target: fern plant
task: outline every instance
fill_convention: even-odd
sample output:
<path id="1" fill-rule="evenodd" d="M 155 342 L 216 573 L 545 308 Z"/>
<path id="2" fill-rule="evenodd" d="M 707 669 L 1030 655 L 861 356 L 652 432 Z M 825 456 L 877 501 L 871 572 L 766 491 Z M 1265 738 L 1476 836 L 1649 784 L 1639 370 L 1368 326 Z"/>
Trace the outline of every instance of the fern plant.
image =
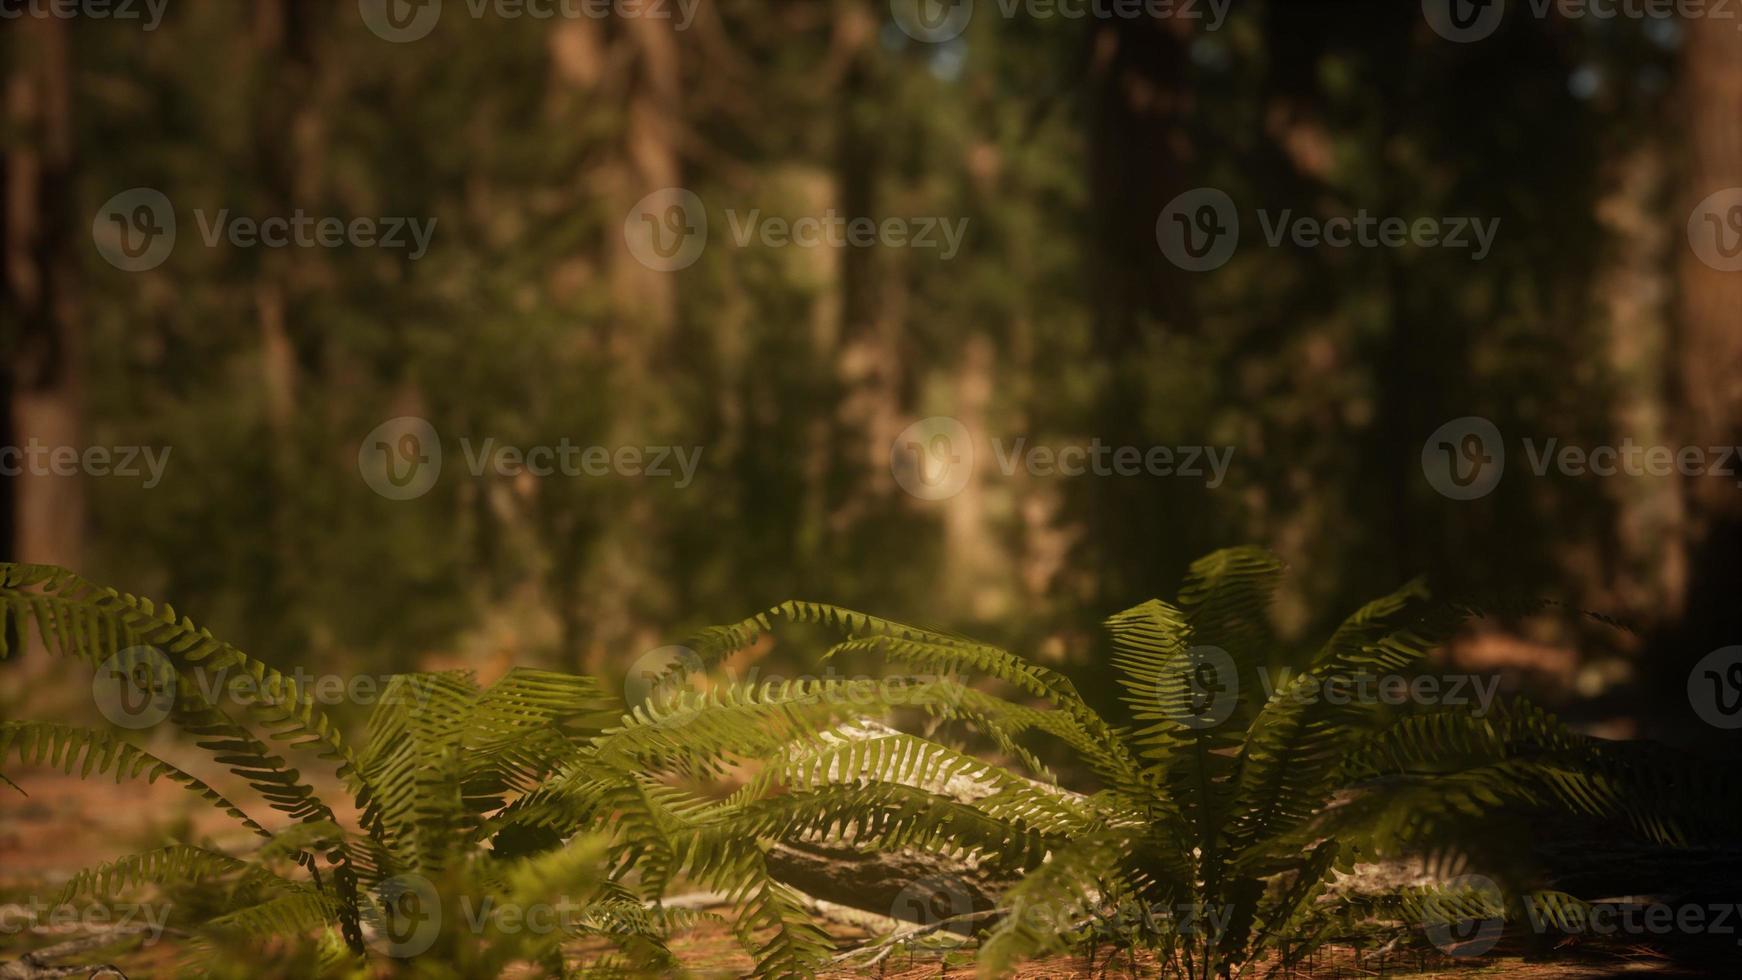
<path id="1" fill-rule="evenodd" d="M 92 869 L 68 882 L 69 899 L 150 882 L 221 890 L 223 912 L 193 925 L 212 949 L 274 937 L 304 949 L 312 936 L 323 971 L 353 972 L 372 947 L 422 976 L 484 976 L 523 961 L 552 973 L 668 973 L 679 968 L 665 937 L 701 917 L 659 904 L 677 881 L 723 893 L 759 976 L 809 976 L 827 964 L 833 944 L 770 864 L 775 844 L 829 838 L 869 849 L 915 848 L 962 857 L 1016 879 L 977 955 L 987 976 L 1069 943 L 1121 908 L 1139 911 L 1114 922 L 1123 941 L 1152 947 L 1183 976 L 1224 977 L 1290 965 L 1319 943 L 1383 921 L 1484 918 L 1512 913 L 1482 890 L 1435 886 L 1360 894 L 1326 890 L 1337 871 L 1417 847 L 1482 848 L 1485 816 L 1539 807 L 1629 823 L 1647 838 L 1676 845 L 1732 833 L 1738 799 L 1730 782 L 1701 782 L 1660 760 L 1578 736 L 1522 701 L 1483 717 L 1457 710 L 1406 711 L 1299 695 L 1358 672 L 1408 673 L 1470 613 L 1409 586 L 1358 611 L 1272 695 L 1259 675 L 1277 650 L 1264 616 L 1281 564 L 1257 549 L 1231 549 L 1196 563 L 1176 605 L 1153 600 L 1108 620 L 1132 724 L 1116 726 L 1091 709 L 1066 676 L 989 645 L 821 604 L 792 602 L 692 641 L 703 661 L 719 661 L 784 623 L 822 624 L 845 636 L 825 656 L 876 653 L 918 675 L 869 688 L 841 679 L 673 688 L 628 712 L 589 679 L 518 668 L 487 689 L 459 672 L 395 677 L 354 747 L 295 679 L 247 657 L 169 610 L 44 566 L 0 566 L 0 639 L 32 626 L 51 651 L 100 663 L 142 646 L 155 651 L 167 717 L 283 816 L 271 829 L 199 779 L 109 733 L 38 722 L 0 721 L 0 756 L 93 773 L 172 779 L 229 814 L 263 843 L 246 855 L 181 844 Z M 932 738 L 863 723 L 915 705 L 946 728 L 976 731 L 1025 767 L 1024 776 Z M 1059 741 L 1101 785 L 1087 797 L 1063 791 L 1028 743 L 1035 735 Z M 510 927 L 477 911 L 568 900 L 569 912 L 554 931 Z M 326 766 L 351 800 L 343 821 L 285 757 L 295 753 Z M 195 680 L 200 670 L 241 672 L 254 680 L 220 706 Z M 1015 689 L 1010 698 L 960 684 L 959 676 L 982 677 Z M 1553 918 L 1578 900 L 1545 893 L 1532 904 Z M 724 795 L 705 791 L 726 773 L 749 777 Z M 574 939 L 589 941 L 584 971 L 569 966 Z M 959 778 L 978 788 L 969 798 L 939 790 Z"/>
<path id="2" fill-rule="evenodd" d="M 736 929 L 768 976 L 805 972 L 819 961 L 828 944 L 791 891 L 772 879 L 763 858 L 767 842 L 721 834 L 717 823 L 700 818 L 707 802 L 660 779 L 664 770 L 717 771 L 732 752 L 774 747 L 818 726 L 839 706 L 814 711 L 824 687 L 790 684 L 715 698 L 705 708 L 627 712 L 592 679 L 518 667 L 485 689 L 465 671 L 395 676 L 382 691 L 361 744 L 351 744 L 299 679 L 254 660 L 164 606 L 90 583 L 68 571 L 44 566 L 0 565 L 0 657 L 8 639 L 35 634 L 49 651 L 134 675 L 140 696 L 162 699 L 163 716 L 280 815 L 271 827 L 204 781 L 110 732 L 42 721 L 0 720 L 0 763 L 49 764 L 85 776 L 172 780 L 223 811 L 261 842 L 245 854 L 180 843 L 91 868 L 68 881 L 59 901 L 101 898 L 138 886 L 197 887 L 223 896 L 216 915 L 175 925 L 197 931 L 194 963 L 268 939 L 312 954 L 323 973 L 352 974 L 372 955 L 421 977 L 491 976 L 514 963 L 536 963 L 552 975 L 576 975 L 564 953 L 577 940 L 589 941 L 585 974 L 671 975 L 680 966 L 665 944 L 670 933 L 708 918 L 704 913 L 664 908 L 658 901 L 677 874 L 737 898 Z M 322 765 L 349 798 L 343 819 L 297 766 Z M 215 676 L 248 677 L 219 698 L 201 679 Z"/>
<path id="3" fill-rule="evenodd" d="M 1063 948 L 1109 917 L 1124 940 L 1152 947 L 1173 974 L 1204 979 L 1286 969 L 1326 941 L 1386 923 L 1439 925 L 1516 915 L 1523 900 L 1457 881 L 1359 893 L 1327 887 L 1355 865 L 1407 854 L 1455 854 L 1480 861 L 1518 897 L 1530 887 L 1518 834 L 1494 832 L 1493 820 L 1546 810 L 1576 819 L 1622 823 L 1650 841 L 1672 846 L 1735 838 L 1742 799 L 1733 782 L 1631 747 L 1582 737 L 1523 700 L 1501 702 L 1489 714 L 1457 706 L 1406 708 L 1314 693 L 1364 674 L 1409 676 L 1474 611 L 1434 600 L 1415 582 L 1360 609 L 1281 683 L 1268 685 L 1282 659 L 1265 615 L 1283 565 L 1265 551 L 1243 547 L 1215 553 L 1194 563 L 1176 604 L 1152 600 L 1111 617 L 1106 623 L 1132 724 L 1115 726 L 1090 707 L 1065 675 L 984 643 L 820 604 L 790 602 L 738 624 L 708 630 L 695 643 L 706 658 L 727 656 L 784 623 L 821 623 L 845 634 L 824 656 L 873 653 L 915 670 L 992 678 L 1017 692 L 1010 699 L 971 688 L 926 704 L 938 722 L 967 727 L 1025 763 L 1032 780 L 928 739 L 894 732 L 865 739 L 800 738 L 777 750 L 754 782 L 706 817 L 719 832 L 777 839 L 847 828 L 862 846 L 917 846 L 973 856 L 1021 873 L 977 952 L 982 976 L 1004 976 L 1021 961 Z M 1058 740 L 1101 785 L 1087 797 L 1056 792 L 1049 772 L 1023 742 L 1031 734 Z M 1556 921 L 1580 903 L 1570 895 L 1535 890 L 1531 906 Z M 967 802 L 927 789 L 965 775 L 988 791 Z"/>

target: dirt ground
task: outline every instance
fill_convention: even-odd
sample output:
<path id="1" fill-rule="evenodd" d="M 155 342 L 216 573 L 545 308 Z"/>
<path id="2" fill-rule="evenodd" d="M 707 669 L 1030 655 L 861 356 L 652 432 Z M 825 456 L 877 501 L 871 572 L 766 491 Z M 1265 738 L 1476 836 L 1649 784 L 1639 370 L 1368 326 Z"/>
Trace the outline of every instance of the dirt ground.
<path id="1" fill-rule="evenodd" d="M 174 784 L 75 779 L 53 771 L 23 769 L 7 773 L 30 795 L 26 798 L 0 785 L 0 904 L 15 911 L 0 918 L 0 963 L 77 934 L 77 928 L 24 927 L 15 909 L 34 895 L 51 896 L 71 871 L 166 842 L 171 828 L 206 836 L 218 847 L 249 847 L 249 835 L 237 832 L 222 813 L 200 804 Z M 1525 959 L 1526 950 L 1501 947 L 1481 957 L 1461 960 L 1404 951 L 1381 960 L 1334 949 L 1289 976 L 1307 979 L 1377 977 L 1517 977 L 1553 980 L 1599 977 L 1742 977 L 1742 949 L 1735 963 L 1694 967 L 1673 960 L 1661 950 L 1614 943 L 1579 943 Z M 1017 975 L 1025 979 L 1157 977 L 1154 960 L 1140 956 L 1135 964 L 1122 952 L 1109 959 L 1105 952 L 1094 961 L 1061 957 L 1032 964 Z M 711 928 L 683 936 L 673 947 L 704 976 L 738 976 L 751 963 L 724 929 Z M 901 952 L 869 968 L 845 967 L 828 975 L 841 978 L 871 976 L 897 980 L 972 976 L 972 964 Z M 173 937 L 108 957 L 134 978 L 174 975 L 183 950 Z M 837 939 L 845 945 L 858 937 L 844 931 Z M 214 778 L 220 792 L 233 789 Z M 343 794 L 327 793 L 330 802 Z M 258 820 L 266 816 L 249 808 Z"/>

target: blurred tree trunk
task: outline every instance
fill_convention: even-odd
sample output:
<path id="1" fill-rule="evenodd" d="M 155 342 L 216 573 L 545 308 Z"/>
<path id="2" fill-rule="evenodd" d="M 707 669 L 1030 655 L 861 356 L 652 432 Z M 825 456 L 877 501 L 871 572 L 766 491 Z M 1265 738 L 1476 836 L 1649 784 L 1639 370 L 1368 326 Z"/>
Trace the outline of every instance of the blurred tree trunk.
<path id="1" fill-rule="evenodd" d="M 1596 282 L 1596 292 L 1608 323 L 1608 368 L 1617 381 L 1612 423 L 1615 431 L 1652 445 L 1671 442 L 1681 426 L 1664 412 L 1664 382 L 1675 366 L 1670 341 L 1674 266 L 1669 257 L 1682 254 L 1683 229 L 1663 220 L 1662 203 L 1669 177 L 1666 141 L 1656 132 L 1612 164 L 1610 191 L 1597 202 L 1597 217 L 1615 245 Z M 1613 545 L 1616 556 L 1614 572 L 1586 585 L 1595 591 L 1588 603 L 1593 608 L 1625 609 L 1637 616 L 1656 615 L 1678 604 L 1686 589 L 1686 558 L 1683 539 L 1684 503 L 1679 485 L 1668 481 L 1612 480 L 1606 488 L 1616 496 L 1618 524 Z"/>
<path id="2" fill-rule="evenodd" d="M 1156 218 L 1171 199 L 1188 188 L 1187 162 L 1192 152 L 1192 101 L 1187 82 L 1191 26 L 1181 19 L 1114 18 L 1095 21 L 1089 32 L 1089 184 L 1093 191 L 1093 221 L 1087 270 L 1094 287 L 1094 355 L 1104 383 L 1089 422 L 1090 434 L 1113 446 L 1146 445 L 1155 437 L 1146 424 L 1149 390 L 1144 371 L 1153 331 L 1194 329 L 1191 276 L 1166 260 L 1155 237 Z M 1081 481 L 1084 498 L 1070 509 L 1087 515 L 1075 567 L 1094 569 L 1086 609 L 1117 609 L 1154 595 L 1169 594 L 1187 562 L 1207 548 L 1196 548 L 1211 531 L 1209 520 L 1182 523 L 1178 515 L 1206 513 L 1204 490 L 1177 481 L 1098 479 Z"/>
<path id="3" fill-rule="evenodd" d="M 300 185 L 316 171 L 298 139 L 313 100 L 307 97 L 313 83 L 307 5 L 281 0 L 262 0 L 255 10 L 257 66 L 270 97 L 261 100 L 262 108 L 255 113 L 255 163 L 266 194 L 269 214 L 290 213 L 309 188 Z M 262 250 L 265 259 L 255 295 L 261 344 L 261 368 L 268 422 L 279 447 L 286 447 L 295 407 L 297 360 L 287 329 L 289 265 L 297 250 Z"/>
<path id="4" fill-rule="evenodd" d="M 268 508 L 270 563 L 262 570 L 269 606 L 256 610 L 256 617 L 293 636 L 298 626 L 282 617 L 305 593 L 297 542 L 301 496 L 296 490 L 298 351 L 290 333 L 295 299 L 293 288 L 299 266 L 309 260 L 301 248 L 257 248 L 248 259 L 257 262 L 253 294 L 259 342 L 258 354 L 266 427 L 265 451 L 271 484 L 263 505 Z M 319 169 L 318 154 L 307 151 L 308 119 L 317 104 L 310 33 L 311 5 L 284 0 L 262 0 L 254 9 L 254 73 L 259 92 L 252 136 L 253 164 L 263 198 L 261 215 L 288 215 L 312 198 L 311 188 Z"/>
<path id="5" fill-rule="evenodd" d="M 74 144 L 71 101 L 69 21 L 55 16 L 27 16 L 8 26 L 12 44 L 5 102 L 11 138 L 5 155 L 4 305 L 9 335 L 6 342 L 10 427 L 4 443 L 12 446 L 82 447 L 83 343 L 76 292 L 76 236 L 88 225 L 74 214 L 73 188 Z M 8 558 L 78 567 L 82 559 L 85 512 L 83 478 L 32 473 L 28 468 L 12 482 L 11 538 L 4 542 Z"/>
<path id="6" fill-rule="evenodd" d="M 597 98 L 622 101 L 621 143 L 606 163 L 576 178 L 607 190 L 608 208 L 603 256 L 615 320 L 604 341 L 612 365 L 611 390 L 620 394 L 606 438 L 615 446 L 656 442 L 672 408 L 659 381 L 664 355 L 674 336 L 679 314 L 678 273 L 650 269 L 631 255 L 621 234 L 622 220 L 644 196 L 665 188 L 685 186 L 680 149 L 686 131 L 683 47 L 668 20 L 630 18 L 605 25 L 582 19 L 568 20 L 552 35 L 553 83 L 584 89 Z M 657 515 L 646 493 L 625 494 L 619 519 L 607 525 L 596 521 L 597 509 L 564 481 L 548 480 L 535 489 L 534 518 L 553 545 L 552 563 L 545 575 L 544 590 L 558 620 L 564 656 L 588 669 L 598 669 L 605 650 L 644 650 L 659 642 L 646 606 L 659 604 L 661 581 L 656 562 Z"/>
<path id="7" fill-rule="evenodd" d="M 1680 265 L 1681 311 L 1678 342 L 1679 431 L 1688 444 L 1709 447 L 1742 445 L 1742 272 L 1713 269 L 1690 247 L 1683 250 Z M 1665 654 L 1670 664 L 1687 665 L 1717 648 L 1742 641 L 1742 503 L 1735 475 L 1683 477 L 1686 516 L 1687 584 L 1679 626 L 1671 630 Z M 1687 20 L 1688 37 L 1683 66 L 1683 101 L 1687 108 L 1687 195 L 1674 215 L 1684 221 L 1701 199 L 1719 190 L 1742 187 L 1742 39 L 1731 22 L 1717 17 Z M 1685 671 L 1664 670 L 1665 697 L 1685 715 Z"/>
<path id="8" fill-rule="evenodd" d="M 1704 446 L 1733 444 L 1742 438 L 1742 313 L 1742 273 L 1713 269 L 1690 248 L 1682 253 L 1681 278 L 1683 313 L 1679 349 L 1683 419 L 1688 437 Z M 1711 193 L 1728 188 L 1742 188 L 1742 39 L 1731 25 L 1716 17 L 1690 20 L 1684 79 L 1688 114 L 1688 209 Z M 1707 539 L 1742 516 L 1742 498 L 1732 480 L 1702 477 L 1689 482 L 1690 531 L 1699 539 Z"/>

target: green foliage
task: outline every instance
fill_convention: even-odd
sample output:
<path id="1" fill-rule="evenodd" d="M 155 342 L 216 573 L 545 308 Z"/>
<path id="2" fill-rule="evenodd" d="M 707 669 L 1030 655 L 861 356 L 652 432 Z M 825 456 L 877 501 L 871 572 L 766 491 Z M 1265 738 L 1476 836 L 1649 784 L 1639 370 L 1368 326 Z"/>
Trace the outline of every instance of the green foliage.
<path id="1" fill-rule="evenodd" d="M 1292 964 L 1329 939 L 1463 918 L 1507 917 L 1528 901 L 1551 919 L 1579 900 L 1534 889 L 1516 855 L 1490 871 L 1520 897 L 1509 903 L 1451 884 L 1371 894 L 1327 887 L 1357 864 L 1423 853 L 1496 860 L 1494 819 L 1543 812 L 1619 825 L 1658 845 L 1683 846 L 1734 836 L 1741 798 L 1734 783 L 1652 750 L 1580 736 L 1526 701 L 1502 702 L 1486 713 L 1471 707 L 1395 705 L 1314 695 L 1363 675 L 1409 677 L 1473 612 L 1464 605 L 1433 601 L 1419 582 L 1363 606 L 1307 658 L 1290 657 L 1268 629 L 1267 608 L 1283 568 L 1268 552 L 1240 547 L 1195 562 L 1175 605 L 1152 599 L 1106 621 L 1134 728 L 1114 728 L 1085 703 L 1065 676 L 975 641 L 816 604 L 786 603 L 741 624 L 706 631 L 696 645 L 707 656 L 723 656 L 754 641 L 778 622 L 827 624 L 848 635 L 828 653 L 875 651 L 905 665 L 993 678 L 1017 692 L 1015 702 L 979 690 L 927 708 L 1031 762 L 1018 737 L 1041 732 L 1071 747 L 1103 786 L 1087 797 L 1068 796 L 915 735 L 802 746 L 746 787 L 737 806 L 758 835 L 777 836 L 847 827 L 865 845 L 925 847 L 986 857 L 1026 873 L 1000 900 L 1000 918 L 984 937 L 976 960 L 982 976 L 1005 975 L 1026 959 L 1062 949 L 1121 909 L 1117 937 L 1155 948 L 1169 969 L 1190 977 L 1236 976 Z M 967 803 L 922 789 L 960 774 L 996 788 Z M 787 789 L 774 805 L 761 792 L 773 782 Z"/>
<path id="2" fill-rule="evenodd" d="M 668 975 L 679 968 L 665 940 L 704 916 L 662 908 L 658 901 L 677 872 L 729 893 L 743 906 L 735 928 L 767 975 L 810 971 L 827 949 L 827 938 L 806 920 L 798 896 L 768 877 L 761 839 L 733 834 L 734 823 L 659 779 L 661 772 L 713 771 L 742 747 L 771 752 L 844 710 L 814 686 L 790 685 L 627 714 L 589 678 L 517 667 L 486 689 L 464 672 L 396 676 L 382 691 L 361 746 L 352 746 L 298 681 L 220 642 L 164 606 L 96 586 L 64 570 L 0 564 L 0 634 L 39 639 L 51 651 L 100 665 L 147 646 L 169 663 L 167 718 L 282 815 L 276 827 L 255 819 L 203 781 L 108 732 L 30 721 L 0 722 L 0 757 L 90 775 L 173 780 L 229 814 L 263 841 L 254 851 L 235 855 L 192 845 L 168 846 L 89 869 L 70 880 L 61 899 L 103 898 L 141 886 L 220 888 L 228 899 L 197 923 L 193 964 L 216 972 L 268 937 L 291 942 L 297 963 L 331 975 L 355 973 L 373 949 L 420 976 L 491 976 L 519 962 L 570 976 L 563 946 L 586 939 L 585 975 Z M 292 753 L 321 764 L 350 795 L 355 820 L 342 820 L 287 757 L 253 734 L 252 725 Z M 259 683 L 228 688 L 218 704 L 200 680 L 202 670 L 242 671 Z"/>
<path id="3" fill-rule="evenodd" d="M 1408 675 L 1471 614 L 1413 583 L 1360 609 L 1307 657 L 1288 655 L 1269 631 L 1266 607 L 1283 567 L 1264 551 L 1234 548 L 1195 562 L 1176 605 L 1153 599 L 1107 620 L 1132 725 L 1115 726 L 1090 707 L 1067 676 L 985 643 L 814 603 L 786 603 L 740 624 L 707 630 L 693 642 L 705 662 L 719 662 L 785 624 L 819 625 L 844 635 L 823 657 L 875 654 L 914 673 L 869 686 L 832 678 L 713 686 L 661 683 L 650 701 L 627 710 L 587 678 L 517 667 L 487 688 L 463 671 L 397 676 L 384 688 L 359 746 L 344 738 L 296 680 L 225 645 L 168 609 L 41 566 L 0 566 L 0 632 L 37 635 L 49 650 L 96 663 L 148 644 L 174 669 L 166 717 L 282 815 L 271 827 L 190 774 L 108 733 L 27 720 L 0 722 L 0 756 L 92 775 L 171 779 L 228 813 L 263 841 L 245 855 L 181 843 L 121 859 L 74 876 L 62 898 L 101 898 L 144 885 L 219 889 L 225 900 L 194 926 L 207 965 L 268 936 L 290 941 L 298 962 L 330 975 L 360 970 L 371 948 L 421 976 L 489 976 L 523 963 L 560 975 L 605 975 L 678 972 L 667 938 L 704 917 L 660 904 L 677 881 L 723 894 L 736 911 L 731 927 L 765 977 L 814 975 L 833 951 L 799 894 L 775 878 L 771 847 L 814 839 L 952 855 L 1014 879 L 975 957 L 988 977 L 1097 933 L 1154 949 L 1173 971 L 1208 980 L 1293 964 L 1322 942 L 1463 917 L 1507 917 L 1525 906 L 1550 923 L 1577 913 L 1578 898 L 1536 888 L 1516 861 L 1499 871 L 1514 901 L 1455 883 L 1363 892 L 1328 887 L 1357 864 L 1410 854 L 1494 858 L 1494 818 L 1534 812 L 1611 823 L 1661 846 L 1694 845 L 1734 835 L 1739 799 L 1733 780 L 1695 772 L 1654 749 L 1584 738 L 1522 700 L 1478 711 L 1312 696 L 1359 674 Z M 1085 796 L 1061 790 L 1027 743 L 1039 735 L 1064 745 L 1099 786 Z M 285 755 L 320 761 L 352 797 L 344 821 Z M 982 760 L 943 739 L 952 730 L 980 736 L 1023 765 L 1028 775 Z M 217 705 L 195 678 L 218 666 L 256 679 Z M 506 911 L 564 909 L 555 928 L 529 928 Z M 929 716 L 925 738 L 869 722 Z M 965 686 L 980 677 L 1002 691 Z"/>

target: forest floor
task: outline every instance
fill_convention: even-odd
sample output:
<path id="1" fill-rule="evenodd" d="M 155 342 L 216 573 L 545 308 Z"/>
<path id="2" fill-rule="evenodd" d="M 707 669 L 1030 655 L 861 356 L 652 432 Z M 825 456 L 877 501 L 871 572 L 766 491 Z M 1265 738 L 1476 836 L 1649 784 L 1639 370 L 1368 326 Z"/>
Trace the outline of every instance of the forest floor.
<path id="1" fill-rule="evenodd" d="M 219 847 L 242 848 L 249 844 L 223 813 L 190 801 L 184 790 L 164 780 L 154 785 L 98 779 L 82 780 L 49 770 L 23 769 L 7 773 L 29 794 L 26 798 L 0 785 L 0 963 L 75 935 L 77 930 L 25 927 L 17 910 L 35 895 L 50 896 L 70 873 L 82 867 L 168 842 L 172 836 L 206 838 Z M 1483 956 L 1463 960 L 1406 949 L 1381 960 L 1342 949 L 1325 950 L 1309 967 L 1284 975 L 1308 980 L 1367 977 L 1519 977 L 1552 980 L 1597 977 L 1651 977 L 1742 976 L 1742 957 L 1722 971 L 1679 964 L 1660 949 L 1610 942 L 1590 942 L 1553 950 L 1546 962 L 1504 944 Z M 1135 964 L 1122 952 L 1109 959 L 1105 950 L 1093 963 L 1081 957 L 1057 957 L 1029 965 L 1017 975 L 1025 980 L 1157 977 L 1155 960 L 1140 955 Z M 709 927 L 687 934 L 674 943 L 674 950 L 702 976 L 737 976 L 751 964 L 724 927 Z M 972 963 L 900 952 L 869 968 L 846 966 L 828 976 L 841 978 L 872 976 L 894 980 L 972 976 Z M 133 977 L 174 976 L 183 951 L 173 937 L 105 956 Z M 866 937 L 844 932 L 835 937 L 844 946 Z M 231 788 L 214 779 L 221 792 Z"/>

